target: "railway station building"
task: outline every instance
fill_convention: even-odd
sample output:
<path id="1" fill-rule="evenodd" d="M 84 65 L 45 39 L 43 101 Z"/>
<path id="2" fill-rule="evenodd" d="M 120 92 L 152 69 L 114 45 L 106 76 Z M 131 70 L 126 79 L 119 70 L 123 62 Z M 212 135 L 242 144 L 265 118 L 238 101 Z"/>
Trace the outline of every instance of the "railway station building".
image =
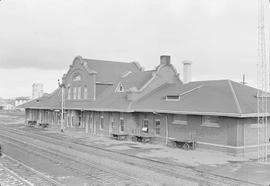
<path id="1" fill-rule="evenodd" d="M 138 63 L 134 62 L 129 63 L 87 59 L 80 57 L 75 58 L 67 73 L 61 78 L 65 89 L 58 88 L 52 93 L 36 99 L 22 105 L 26 112 L 26 124 L 30 121 L 52 125 L 60 125 L 61 106 L 62 100 L 60 90 L 64 90 L 64 127 L 75 127 L 84 131 L 90 135 L 110 136 L 114 134 L 121 134 L 129 136 L 139 135 L 151 137 L 153 143 L 160 143 L 169 144 L 172 139 L 186 140 L 195 140 L 199 148 L 205 148 L 237 154 L 256 151 L 258 143 L 257 104 L 257 89 L 229 80 L 191 81 L 191 62 L 187 61 L 183 62 L 183 80 L 180 79 L 178 73 L 170 61 L 170 56 L 161 56 L 156 68 L 152 70 L 144 71 Z"/>

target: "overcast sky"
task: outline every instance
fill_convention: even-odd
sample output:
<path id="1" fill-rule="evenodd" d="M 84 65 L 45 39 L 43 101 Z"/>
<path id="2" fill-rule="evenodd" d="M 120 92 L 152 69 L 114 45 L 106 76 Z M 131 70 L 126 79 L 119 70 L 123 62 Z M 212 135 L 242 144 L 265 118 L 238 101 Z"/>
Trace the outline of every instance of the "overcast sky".
<path id="1" fill-rule="evenodd" d="M 231 79 L 239 82 L 244 72 L 250 85 L 255 85 L 256 79 L 257 39 L 257 0 L 199 0 L 195 1 L 187 0 L 1 0 L 0 5 L 0 97 L 11 98 L 18 96 L 31 96 L 31 85 L 35 82 L 42 82 L 46 92 L 50 92 L 57 88 L 57 81 L 67 70 L 75 56 L 80 55 L 85 58 L 111 60 L 127 62 L 137 61 L 147 69 L 152 69 L 159 64 L 159 56 L 163 54 L 170 55 L 173 64 L 182 76 L 182 61 L 188 59 L 193 61 L 192 68 L 193 80 L 224 79 Z"/>

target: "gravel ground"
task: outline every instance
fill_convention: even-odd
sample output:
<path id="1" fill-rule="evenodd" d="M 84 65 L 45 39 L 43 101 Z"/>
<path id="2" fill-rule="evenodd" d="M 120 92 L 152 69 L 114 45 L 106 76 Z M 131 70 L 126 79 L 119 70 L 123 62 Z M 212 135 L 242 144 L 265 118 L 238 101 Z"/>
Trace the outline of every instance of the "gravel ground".
<path id="1" fill-rule="evenodd" d="M 196 169 L 234 178 L 238 178 L 259 183 L 266 185 L 270 185 L 270 165 L 262 165 L 253 160 L 253 156 L 245 157 L 237 157 L 225 153 L 214 151 L 201 149 L 197 149 L 194 151 L 185 151 L 181 149 L 174 149 L 163 145 L 153 144 L 145 144 L 128 141 L 121 141 L 113 140 L 107 137 L 90 136 L 84 133 L 83 129 L 68 128 L 63 135 L 72 138 L 80 143 L 92 145 L 117 152 L 125 153 L 147 158 L 166 162 L 176 164 L 180 166 L 186 166 L 195 167 Z M 157 180 L 157 175 L 150 172 L 144 172 L 144 170 L 132 167 L 107 159 L 100 159 L 100 157 L 94 157 L 88 154 L 82 153 L 78 153 L 79 157 L 89 158 L 89 160 L 103 163 L 117 169 L 128 170 L 134 175 L 151 180 Z M 4 122 L 13 123 L 18 124 L 12 126 L 17 127 L 23 127 L 17 123 L 23 123 L 24 119 L 22 115 L 18 116 L 9 115 L 12 117 L 6 117 L 0 113 L 0 124 Z M 51 126 L 50 128 L 42 131 L 48 135 L 60 134 L 59 126 Z M 179 185 L 176 180 L 175 180 L 158 175 L 158 179 L 162 180 L 161 184 L 165 185 L 169 179 L 171 182 L 169 185 Z M 63 150 L 71 151 L 68 153 L 76 153 L 64 148 Z"/>

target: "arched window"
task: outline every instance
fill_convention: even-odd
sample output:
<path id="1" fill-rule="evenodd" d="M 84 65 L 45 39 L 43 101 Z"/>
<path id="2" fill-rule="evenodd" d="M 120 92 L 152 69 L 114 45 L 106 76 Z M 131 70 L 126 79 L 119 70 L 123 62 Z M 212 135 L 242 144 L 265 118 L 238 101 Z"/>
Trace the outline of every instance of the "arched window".
<path id="1" fill-rule="evenodd" d="M 84 99 L 87 99 L 87 86 L 85 84 L 84 89 Z"/>
<path id="2" fill-rule="evenodd" d="M 81 81 L 82 79 L 80 75 L 79 74 L 76 74 L 75 76 L 74 74 L 73 81 Z"/>
<path id="3" fill-rule="evenodd" d="M 67 99 L 70 100 L 71 98 L 71 90 L 69 86 L 68 89 L 68 94 Z"/>
<path id="4" fill-rule="evenodd" d="M 77 91 L 77 87 L 74 87 L 73 90 L 73 99 L 76 99 Z"/>
<path id="5" fill-rule="evenodd" d="M 81 99 L 81 87 L 78 87 L 78 91 L 77 89 L 78 93 L 78 94 L 77 98 L 80 99 Z"/>

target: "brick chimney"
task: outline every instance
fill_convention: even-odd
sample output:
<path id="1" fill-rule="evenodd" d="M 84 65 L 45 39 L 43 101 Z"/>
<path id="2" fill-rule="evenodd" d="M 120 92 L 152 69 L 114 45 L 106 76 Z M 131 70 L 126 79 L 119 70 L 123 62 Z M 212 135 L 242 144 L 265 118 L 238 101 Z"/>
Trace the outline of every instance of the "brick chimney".
<path id="1" fill-rule="evenodd" d="M 191 67 L 192 61 L 188 60 L 185 60 L 181 63 L 183 63 L 183 82 L 184 84 L 186 83 L 190 83 L 188 82 L 192 81 L 191 71 Z"/>
<path id="2" fill-rule="evenodd" d="M 166 55 L 161 55 L 160 58 L 160 64 L 163 65 L 163 64 L 166 65 L 170 64 L 170 56 Z"/>

